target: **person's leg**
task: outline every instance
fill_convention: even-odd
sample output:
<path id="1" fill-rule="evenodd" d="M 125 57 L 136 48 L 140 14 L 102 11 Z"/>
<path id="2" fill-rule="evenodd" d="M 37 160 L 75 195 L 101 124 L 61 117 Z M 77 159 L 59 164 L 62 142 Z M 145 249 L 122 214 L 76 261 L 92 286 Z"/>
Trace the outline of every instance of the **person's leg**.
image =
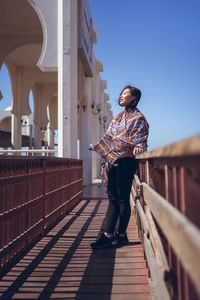
<path id="1" fill-rule="evenodd" d="M 105 232 L 111 234 L 113 234 L 115 229 L 116 224 L 120 213 L 120 206 L 117 200 L 115 201 L 109 201 L 108 212 L 106 218 L 106 223 Z"/>
<path id="2" fill-rule="evenodd" d="M 117 197 L 116 192 L 116 167 L 112 167 L 109 172 L 108 175 L 108 182 L 107 191 L 109 200 L 109 204 L 107 213 L 106 218 L 106 223 L 105 232 L 101 234 L 101 237 L 95 242 L 90 244 L 93 249 L 107 248 L 105 247 L 112 247 L 112 242 L 114 241 L 114 237 L 113 235 L 118 217 L 120 212 L 120 209 L 119 204 L 116 197 Z"/>
<path id="3" fill-rule="evenodd" d="M 117 196 L 116 176 L 117 172 L 117 167 L 115 167 L 113 166 L 110 170 L 108 174 L 108 180 L 107 191 L 109 200 L 108 213 L 107 211 L 106 221 L 106 225 L 105 232 L 113 235 L 115 228 L 119 215 L 120 211 L 120 208 Z"/>
<path id="4" fill-rule="evenodd" d="M 119 220 L 118 233 L 122 235 L 126 233 L 126 229 L 127 229 L 130 218 L 131 212 L 130 204 L 129 201 L 124 200 L 120 200 L 120 215 Z"/>
<path id="5" fill-rule="evenodd" d="M 121 245 L 128 243 L 128 239 L 126 233 L 126 231 L 130 217 L 131 210 L 130 207 L 129 199 L 132 182 L 133 176 L 136 170 L 137 166 L 136 160 L 129 158 L 123 158 L 116 161 L 117 167 L 113 166 L 109 172 L 108 177 L 108 188 L 109 206 L 107 218 L 107 222 L 105 232 L 101 235 L 100 239 L 90 245 L 94 249 L 102 248 Z M 118 231 L 116 238 L 113 235 L 118 218 L 119 218 L 119 222 Z"/>
<path id="6" fill-rule="evenodd" d="M 119 208 L 120 208 L 119 220 L 118 233 L 122 235 L 123 236 L 126 232 L 126 231 L 130 218 L 131 211 L 129 199 L 133 177 L 136 170 L 137 166 L 136 160 L 133 158 L 125 158 L 127 159 L 122 159 L 119 161 L 119 165 L 118 170 L 116 176 L 116 183 L 118 187 Z"/>

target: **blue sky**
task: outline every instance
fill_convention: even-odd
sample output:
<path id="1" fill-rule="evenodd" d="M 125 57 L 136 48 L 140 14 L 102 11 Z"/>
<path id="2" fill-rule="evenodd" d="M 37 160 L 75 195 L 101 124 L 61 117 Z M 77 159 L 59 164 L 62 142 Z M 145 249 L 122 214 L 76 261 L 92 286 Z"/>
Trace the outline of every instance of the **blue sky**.
<path id="1" fill-rule="evenodd" d="M 145 115 L 150 125 L 149 150 L 163 146 L 200 133 L 200 18 L 200 0 L 97 0 L 89 0 L 94 25 L 97 29 L 98 44 L 94 46 L 97 59 L 104 60 L 104 71 L 101 75 L 102 79 L 106 79 L 114 116 L 122 109 L 117 104 L 117 99 L 122 88 L 127 84 L 131 84 L 141 89 L 142 97 L 138 107 Z"/>
<path id="2" fill-rule="evenodd" d="M 93 19 L 93 24 L 97 29 L 98 44 L 94 46 L 97 59 L 104 61 L 104 71 L 100 76 L 107 81 L 108 91 L 114 116 L 122 109 L 117 104 L 117 99 L 122 88 L 127 84 L 131 84 L 141 89 L 142 97 L 138 107 L 145 115 L 150 125 L 149 150 L 157 148 L 200 133 L 200 123 L 199 118 L 200 110 L 200 0 L 89 0 L 90 7 Z M 0 85 L 4 98 L 0 103 L 0 110 L 4 109 L 11 104 L 11 95 L 8 77 L 4 66 L 0 73 Z"/>

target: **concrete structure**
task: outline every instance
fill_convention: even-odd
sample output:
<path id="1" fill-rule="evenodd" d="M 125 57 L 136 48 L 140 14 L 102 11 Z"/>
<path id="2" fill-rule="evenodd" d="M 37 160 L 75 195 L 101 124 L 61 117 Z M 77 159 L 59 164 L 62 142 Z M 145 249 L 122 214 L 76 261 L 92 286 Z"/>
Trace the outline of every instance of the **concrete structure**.
<path id="1" fill-rule="evenodd" d="M 111 107 L 107 102 L 110 96 L 104 92 L 107 87 L 106 81 L 101 79 L 100 74 L 103 70 L 103 62 L 96 59 L 92 44 L 97 43 L 97 35 L 96 30 L 93 26 L 88 1 L 84 0 L 3 0 L 0 4 L 0 10 L 2 14 L 0 21 L 0 69 L 4 63 L 9 73 L 13 96 L 10 117 L 6 115 L 0 122 L 0 130 L 5 130 L 6 123 L 11 131 L 11 143 L 13 149 L 20 149 L 22 145 L 22 124 L 24 119 L 32 113 L 29 104 L 29 95 L 32 90 L 34 101 L 33 124 L 27 120 L 33 131 L 34 148 L 40 149 L 42 145 L 42 139 L 46 136 L 48 148 L 53 149 L 55 145 L 54 140 L 54 132 L 58 129 L 58 157 L 77 158 L 77 139 L 80 146 L 79 152 L 84 166 L 84 184 L 91 184 L 91 179 L 99 176 L 99 161 L 88 149 L 89 144 L 97 141 L 103 134 L 112 117 Z M 4 94 L 0 92 L 0 99 Z"/>

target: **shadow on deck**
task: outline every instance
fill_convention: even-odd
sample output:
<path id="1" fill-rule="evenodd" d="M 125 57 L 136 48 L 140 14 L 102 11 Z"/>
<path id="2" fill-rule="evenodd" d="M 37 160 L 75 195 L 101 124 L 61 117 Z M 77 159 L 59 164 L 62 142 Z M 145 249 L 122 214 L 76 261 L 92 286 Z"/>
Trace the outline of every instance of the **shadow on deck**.
<path id="1" fill-rule="evenodd" d="M 98 183 L 89 186 L 84 189 L 83 200 L 23 256 L 16 261 L 1 277 L 0 290 L 0 295 L 1 299 L 102 299 L 127 299 L 142 300 L 151 299 L 151 294 L 148 279 L 148 271 L 144 257 L 144 251 L 138 236 L 135 220 L 133 215 L 129 223 L 128 232 L 130 244 L 124 247 L 115 249 L 103 249 L 93 251 L 90 247 L 90 243 L 93 242 L 104 228 L 105 216 L 108 206 L 108 202 L 105 191 L 103 187 L 99 188 Z"/>

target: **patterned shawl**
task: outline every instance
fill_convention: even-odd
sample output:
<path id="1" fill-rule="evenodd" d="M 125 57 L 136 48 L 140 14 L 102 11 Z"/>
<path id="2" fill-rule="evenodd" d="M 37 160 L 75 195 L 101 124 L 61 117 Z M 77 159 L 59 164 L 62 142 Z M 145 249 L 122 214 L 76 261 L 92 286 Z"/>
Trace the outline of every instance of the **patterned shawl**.
<path id="1" fill-rule="evenodd" d="M 133 157 L 133 150 L 135 146 L 142 148 L 145 151 L 147 148 L 147 141 L 149 129 L 149 126 L 143 114 L 135 107 L 132 111 L 128 112 L 125 110 L 119 113 L 111 122 L 105 134 L 97 144 L 93 145 L 93 149 L 98 153 L 100 157 L 106 161 L 106 164 L 103 169 L 103 181 L 107 181 L 107 173 L 110 167 L 118 158 L 127 157 Z"/>

